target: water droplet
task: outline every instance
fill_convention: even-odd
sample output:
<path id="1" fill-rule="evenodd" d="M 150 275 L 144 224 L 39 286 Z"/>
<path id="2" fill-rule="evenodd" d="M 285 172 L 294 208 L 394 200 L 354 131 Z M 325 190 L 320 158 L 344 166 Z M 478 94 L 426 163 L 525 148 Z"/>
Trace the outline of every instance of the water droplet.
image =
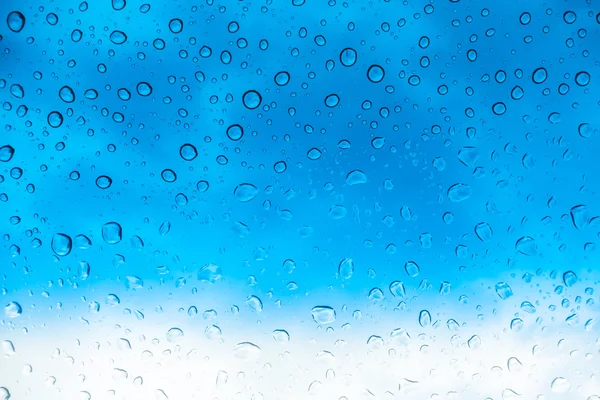
<path id="1" fill-rule="evenodd" d="M 100 176 L 96 179 L 96 183 L 97 187 L 104 190 L 104 189 L 108 189 L 112 184 L 112 180 L 110 177 L 106 176 L 102 175 L 104 176 Z"/>
<path id="2" fill-rule="evenodd" d="M 351 186 L 359 184 L 363 184 L 367 182 L 367 177 L 363 171 L 359 170 L 354 170 L 354 171 L 349 172 L 346 178 L 346 183 Z"/>
<path id="3" fill-rule="evenodd" d="M 183 22 L 182 20 L 178 18 L 173 18 L 175 19 L 171 19 L 168 26 L 170 31 L 175 34 L 181 33 L 183 29 Z"/>
<path id="4" fill-rule="evenodd" d="M 255 198 L 258 193 L 257 187 L 249 183 L 243 183 L 239 185 L 234 189 L 234 197 L 240 202 L 248 202 Z"/>
<path id="5" fill-rule="evenodd" d="M 242 100 L 245 107 L 250 110 L 253 110 L 259 107 L 262 101 L 262 97 L 257 91 L 253 90 L 249 90 L 243 94 Z"/>
<path id="6" fill-rule="evenodd" d="M 338 95 L 336 94 L 331 94 L 327 96 L 324 101 L 326 106 L 330 108 L 333 108 L 340 104 L 340 99 Z"/>
<path id="7" fill-rule="evenodd" d="M 311 311 L 313 320 L 319 324 L 329 324 L 335 321 L 336 317 L 336 313 L 334 309 L 328 306 L 314 306 Z"/>
<path id="8" fill-rule="evenodd" d="M 476 349 L 480 347 L 481 345 L 481 338 L 477 335 L 473 335 L 472 337 L 468 339 L 467 343 L 469 348 L 472 349 Z"/>
<path id="9" fill-rule="evenodd" d="M 556 393 L 566 393 L 570 391 L 571 385 L 569 381 L 566 378 L 562 377 L 557 377 L 552 381 L 551 386 L 551 390 Z"/>
<path id="10" fill-rule="evenodd" d="M 375 64 L 370 66 L 367 72 L 367 76 L 370 82 L 374 83 L 378 83 L 382 81 L 383 80 L 385 76 L 385 72 L 383 68 L 379 65 Z"/>
<path id="11" fill-rule="evenodd" d="M 347 210 L 344 206 L 338 205 L 333 205 L 329 210 L 328 214 L 330 218 L 336 220 L 344 218 L 347 214 Z"/>
<path id="12" fill-rule="evenodd" d="M 11 394 L 9 390 L 5 387 L 0 387 L 0 400 L 7 400 L 11 399 Z"/>
<path id="13" fill-rule="evenodd" d="M 26 18 L 25 17 L 21 12 L 17 11 L 13 11 L 8 14 L 7 19 L 7 23 L 8 27 L 12 32 L 19 33 L 24 27 L 26 22 Z"/>
<path id="14" fill-rule="evenodd" d="M 114 30 L 110 35 L 109 38 L 112 43 L 118 45 L 124 44 L 127 40 L 127 35 L 123 32 L 118 30 Z"/>
<path id="15" fill-rule="evenodd" d="M 529 256 L 533 256 L 537 255 L 537 245 L 534 239 L 528 236 L 524 236 L 519 239 L 518 240 L 515 245 L 516 250 L 520 253 Z"/>
<path id="16" fill-rule="evenodd" d="M 72 248 L 72 241 L 71 237 L 63 233 L 58 233 L 53 236 L 51 243 L 51 247 L 54 253 L 59 256 L 67 256 L 71 252 Z"/>
<path id="17" fill-rule="evenodd" d="M 279 329 L 277 329 L 273 331 L 273 337 L 277 342 L 281 343 L 285 343 L 289 342 L 290 338 L 290 337 L 289 333 L 285 330 Z"/>
<path id="18" fill-rule="evenodd" d="M 505 300 L 509 298 L 513 295 L 513 292 L 511 288 L 507 283 L 503 282 L 500 282 L 495 285 L 496 294 L 497 293 L 499 297 L 503 300 Z"/>
<path id="19" fill-rule="evenodd" d="M 173 343 L 177 342 L 183 338 L 184 336 L 184 332 L 180 329 L 175 327 L 170 329 L 169 329 L 166 335 L 167 341 L 171 343 Z"/>
<path id="20" fill-rule="evenodd" d="M 5 145 L 1 147 L 0 148 L 0 162 L 8 162 L 13 158 L 15 151 L 13 147 L 9 145 Z"/>
<path id="21" fill-rule="evenodd" d="M 471 196 L 471 189 L 469 185 L 458 183 L 453 185 L 448 189 L 447 194 L 448 197 L 451 202 L 461 202 L 467 199 Z"/>
<path id="22" fill-rule="evenodd" d="M 4 314 L 9 318 L 16 318 L 22 315 L 22 307 L 18 302 L 12 301 L 11 300 L 4 308 Z"/>
<path id="23" fill-rule="evenodd" d="M 477 236 L 482 242 L 486 242 L 490 241 L 493 235 L 493 233 L 492 229 L 489 224 L 485 222 L 480 222 L 482 223 L 478 223 L 475 227 L 475 232 Z"/>
<path id="24" fill-rule="evenodd" d="M 58 128 L 62 125 L 64 120 L 63 116 L 60 112 L 56 111 L 53 111 L 49 113 L 47 117 L 47 121 L 50 127 L 54 128 Z"/>
<path id="25" fill-rule="evenodd" d="M 226 134 L 230 140 L 234 141 L 238 141 L 243 137 L 244 133 L 244 131 L 240 124 L 236 124 L 229 126 L 226 131 Z"/>
<path id="26" fill-rule="evenodd" d="M 540 84 L 546 81 L 548 75 L 546 69 L 542 67 L 541 67 L 533 71 L 532 78 L 532 79 L 535 84 Z"/>
<path id="27" fill-rule="evenodd" d="M 73 103 L 75 100 L 75 94 L 72 88 L 68 86 L 63 86 L 59 91 L 59 95 L 60 99 L 66 103 Z"/>
<path id="28" fill-rule="evenodd" d="M 222 272 L 220 267 L 214 264 L 207 264 L 200 268 L 197 275 L 198 280 L 202 282 L 207 282 L 213 284 L 217 282 L 222 279 Z"/>
<path id="29" fill-rule="evenodd" d="M 585 205 L 578 205 L 571 208 L 570 213 L 573 224 L 576 229 L 580 230 L 584 228 L 588 225 L 590 220 L 589 213 L 589 208 Z"/>
<path id="30" fill-rule="evenodd" d="M 8 340 L 3 340 L 2 343 L 2 349 L 4 354 L 8 357 L 10 357 L 16 354 L 16 350 L 14 345 L 12 341 Z"/>
<path id="31" fill-rule="evenodd" d="M 431 324 L 431 320 L 432 322 L 431 316 L 428 310 L 422 310 L 419 315 L 419 324 L 424 328 L 429 327 Z"/>
<path id="32" fill-rule="evenodd" d="M 310 160 L 317 160 L 322 157 L 322 153 L 319 149 L 313 148 L 308 151 L 307 156 Z"/>
<path id="33" fill-rule="evenodd" d="M 405 263 L 405 270 L 407 274 L 411 277 L 415 277 L 419 275 L 420 271 L 420 266 L 419 268 L 418 264 L 413 261 L 409 261 Z"/>
<path id="34" fill-rule="evenodd" d="M 582 72 L 577 73 L 575 77 L 575 81 L 578 86 L 587 86 L 590 82 L 590 75 L 589 73 L 585 71 L 580 71 Z"/>
<path id="35" fill-rule="evenodd" d="M 578 279 L 576 274 L 572 271 L 568 271 L 563 274 L 563 281 L 566 287 L 571 287 L 576 283 Z"/>
<path id="36" fill-rule="evenodd" d="M 233 350 L 233 354 L 235 358 L 243 360 L 255 360 L 260 356 L 262 351 L 260 347 L 253 343 L 249 342 L 242 342 L 234 346 Z"/>
<path id="37" fill-rule="evenodd" d="M 188 143 L 183 145 L 180 148 L 180 157 L 186 161 L 191 161 L 195 159 L 198 155 L 197 148 L 193 145 Z"/>
<path id="38" fill-rule="evenodd" d="M 259 313 L 263 311 L 263 304 L 261 300 L 257 296 L 251 295 L 247 297 L 246 302 L 245 302 L 249 309 L 254 312 Z"/>
<path id="39" fill-rule="evenodd" d="M 107 244 L 115 244 L 119 243 L 122 239 L 122 228 L 120 224 L 116 222 L 109 222 L 104 224 L 102 228 L 102 237 Z"/>
<path id="40" fill-rule="evenodd" d="M 344 48 L 340 53 L 340 54 L 339 58 L 342 65 L 346 67 L 351 67 L 356 64 L 357 58 L 357 52 L 352 48 Z"/>
<path id="41" fill-rule="evenodd" d="M 343 279 L 350 279 L 352 276 L 354 272 L 354 263 L 352 259 L 350 258 L 344 258 L 339 264 L 338 268 L 338 272 L 339 276 Z"/>
<path id="42" fill-rule="evenodd" d="M 390 284 L 389 289 L 392 295 L 396 297 L 406 297 L 405 288 L 402 282 L 398 281 L 394 281 Z"/>
<path id="43" fill-rule="evenodd" d="M 290 79 L 290 74 L 286 71 L 279 71 L 274 77 L 274 82 L 279 86 L 284 86 L 288 84 L 291 78 Z"/>
<path id="44" fill-rule="evenodd" d="M 143 288 L 144 284 L 143 280 L 140 277 L 136 276 L 126 276 L 125 281 L 125 285 L 127 289 L 135 291 L 135 290 L 139 290 Z"/>

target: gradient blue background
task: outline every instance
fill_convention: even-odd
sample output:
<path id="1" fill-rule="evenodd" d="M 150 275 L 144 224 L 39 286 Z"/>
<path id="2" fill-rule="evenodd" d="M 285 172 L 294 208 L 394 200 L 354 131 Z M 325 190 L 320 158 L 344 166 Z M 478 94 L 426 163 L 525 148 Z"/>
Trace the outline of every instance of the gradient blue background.
<path id="1" fill-rule="evenodd" d="M 149 12 L 139 12 L 143 2 L 128 0 L 123 10 L 114 10 L 110 0 L 90 1 L 87 10 L 76 1 L 42 2 L 5 0 L 0 6 L 0 94 L 3 128 L 0 143 L 16 149 L 12 160 L 0 163 L 1 297 L 4 305 L 17 301 L 24 311 L 13 319 L 5 309 L 0 330 L 5 355 L 0 362 L 0 383 L 15 399 L 36 398 L 149 398 L 194 399 L 372 398 L 505 399 L 536 399 L 592 398 L 600 393 L 597 377 L 597 254 L 598 124 L 598 5 L 591 1 L 506 2 L 308 1 L 297 7 L 290 0 L 259 2 L 151 2 Z M 58 258 L 50 246 L 56 233 L 89 236 L 93 245 Z M 310 312 L 314 306 L 329 306 L 336 310 L 335 322 L 317 325 Z M 102 237 L 102 225 L 115 221 L 122 225 L 122 241 L 109 245 Z M 212 284 L 198 279 L 198 270 L 209 263 L 221 267 L 222 279 Z M 450 201 L 447 189 L 458 183 L 470 186 L 471 196 L 460 203 Z M 16 9 L 27 17 L 20 33 L 9 31 L 5 17 Z M 250 202 L 239 202 L 233 190 L 244 182 L 259 188 Z M 250 89 L 262 94 L 262 106 L 252 111 L 243 106 L 242 95 Z M 262 350 L 253 357 L 236 357 L 235 345 L 251 341 Z M 530 236 L 538 248 L 532 256 L 517 252 L 516 242 Z M 380 83 L 369 82 L 366 72 L 373 63 L 383 66 L 386 75 Z M 356 65 L 344 68 L 339 53 L 349 46 L 358 52 Z M 338 264 L 349 257 L 356 268 L 349 280 L 338 276 Z M 184 143 L 192 143 L 200 154 L 187 162 L 178 153 Z M 475 226 L 485 221 L 494 233 L 485 243 L 476 236 Z M 350 186 L 345 178 L 353 170 L 363 170 L 368 182 Z M 575 227 L 570 210 L 585 204 L 584 226 Z M 229 140 L 225 130 L 236 123 L 246 132 L 240 141 Z M 77 98 L 69 105 L 60 99 L 59 90 L 68 84 Z M 388 288 L 393 281 L 403 281 L 407 296 L 395 297 Z M 61 127 L 51 128 L 46 117 L 54 110 L 64 115 Z M 248 296 L 260 297 L 264 308 L 258 314 L 246 305 Z M 128 41 L 119 46 L 109 40 L 114 29 L 126 32 Z M 292 339 L 285 345 L 272 338 L 274 329 L 285 329 Z M 273 79 L 280 70 L 290 73 L 290 83 L 280 88 Z M 514 294 L 503 301 L 494 288 L 503 281 Z M 141 277 L 144 288 L 129 291 L 126 277 Z M 176 326 L 185 333 L 181 341 L 169 341 L 167 331 Z M 540 85 L 532 81 L 533 72 L 543 66 L 548 78 Z M 222 337 L 209 340 L 204 330 L 214 324 L 222 330 Z M 409 260 L 419 264 L 420 274 L 411 278 L 404 269 Z M 466 146 L 478 155 L 468 166 L 460 160 Z M 176 35 L 168 29 L 173 17 L 183 20 L 183 30 Z M 592 76 L 587 86 L 578 85 L 574 77 L 583 70 Z M 153 88 L 150 96 L 139 96 L 136 86 L 147 81 Z M 81 260 L 90 263 L 90 277 L 82 280 L 78 270 Z M 95 183 L 102 174 L 113 179 L 110 188 L 102 190 Z M 337 205 L 346 208 L 345 218 L 332 219 L 330 210 Z M 178 174 L 176 182 L 165 182 L 160 175 L 167 168 Z M 562 275 L 574 271 L 578 282 L 566 288 Z M 341 103 L 329 109 L 323 100 L 336 93 Z M 507 106 L 504 115 L 495 115 L 491 107 L 501 101 Z M 418 323 L 422 309 L 431 313 L 431 325 Z M 404 328 L 410 337 L 406 343 L 390 333 Z M 24 87 L 23 99 L 10 94 L 14 84 Z M 129 102 L 118 98 L 120 87 L 132 92 Z M 306 157 L 312 147 L 323 153 L 317 161 Z M 524 90 L 520 100 L 510 98 L 515 85 Z M 119 296 L 120 305 L 105 304 L 108 294 Z M 288 258 L 297 265 L 291 274 L 282 267 Z M 522 330 L 510 329 L 515 317 L 524 321 Z M 158 37 L 167 44 L 163 51 L 152 47 Z M 219 55 L 228 50 L 233 60 L 225 65 Z M 46 22 L 49 12 L 59 16 L 56 26 Z M 84 33 L 80 42 L 71 39 L 74 28 Z M 199 56 L 203 45 L 213 49 L 210 57 Z M 273 167 L 282 160 L 288 168 L 280 174 Z M 536 312 L 527 313 L 521 303 L 530 301 Z M 524 11 L 532 15 L 529 24 L 519 22 Z M 227 31 L 232 20 L 240 24 L 237 33 Z M 21 178 L 10 177 L 14 167 L 24 170 Z M 372 146 L 374 137 L 386 140 L 382 148 Z M 196 189 L 202 179 L 210 184 L 206 192 Z M 98 91 L 97 99 L 85 98 L 89 88 Z M 143 239 L 143 249 L 133 245 L 133 236 Z M 187 205 L 175 201 L 179 193 L 188 197 Z M 16 111 L 22 104 L 29 108 L 23 118 Z M 115 111 L 124 114 L 123 123 L 112 119 Z M 439 293 L 443 282 L 450 283 L 449 293 Z M 130 341 L 132 350 L 123 350 L 122 337 Z M 458 332 L 448 328 L 449 319 L 457 321 Z M 468 60 L 469 49 L 478 52 L 476 61 Z M 165 222 L 172 226 L 166 235 L 159 232 Z M 558 93 L 561 83 L 570 86 L 567 94 Z M 378 287 L 384 299 L 368 295 Z M 326 38 L 324 47 L 316 44 L 318 34 Z M 156 358 L 144 365 L 146 350 Z M 586 123 L 590 129 L 581 135 L 579 125 Z M 136 387 L 135 377 L 142 376 L 145 384 Z"/>

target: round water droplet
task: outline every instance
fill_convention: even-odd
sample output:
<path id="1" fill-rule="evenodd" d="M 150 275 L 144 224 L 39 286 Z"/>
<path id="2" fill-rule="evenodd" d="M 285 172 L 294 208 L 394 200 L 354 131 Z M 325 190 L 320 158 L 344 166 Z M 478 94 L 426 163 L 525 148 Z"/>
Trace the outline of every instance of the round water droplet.
<path id="1" fill-rule="evenodd" d="M 336 317 L 336 313 L 334 309 L 328 306 L 315 306 L 311 311 L 313 320 L 319 324 L 329 324 L 335 321 Z"/>
<path id="2" fill-rule="evenodd" d="M 181 33 L 183 29 L 183 22 L 181 19 L 176 18 L 172 19 L 171 19 L 168 26 L 170 31 L 175 34 Z"/>
<path id="3" fill-rule="evenodd" d="M 200 180 L 197 184 L 196 187 L 199 193 L 201 193 L 205 192 L 209 189 L 209 185 L 210 186 L 208 182 L 204 180 Z"/>
<path id="4" fill-rule="evenodd" d="M 149 83 L 145 82 L 141 82 L 137 84 L 136 89 L 138 94 L 143 97 L 146 97 L 151 95 L 153 90 L 152 86 Z"/>
<path id="5" fill-rule="evenodd" d="M 51 247 L 54 253 L 59 256 L 67 256 L 71 252 L 72 248 L 72 241 L 71 237 L 63 233 L 58 233 L 53 236 L 51 243 Z"/>
<path id="6" fill-rule="evenodd" d="M 367 182 L 367 177 L 365 173 L 363 171 L 359 170 L 354 170 L 349 173 L 346 177 L 346 183 L 351 186 L 359 184 L 363 184 Z"/>
<path id="7" fill-rule="evenodd" d="M 497 115 L 503 115 L 506 111 L 507 109 L 505 103 L 501 102 L 496 102 L 492 107 L 492 111 Z"/>
<path id="8" fill-rule="evenodd" d="M 326 106 L 330 108 L 333 108 L 340 104 L 340 99 L 338 95 L 336 94 L 331 94 L 327 96 L 324 101 Z"/>
<path id="9" fill-rule="evenodd" d="M 286 171 L 287 167 L 287 164 L 283 161 L 279 161 L 274 164 L 274 171 L 278 173 L 282 173 Z"/>
<path id="10" fill-rule="evenodd" d="M 242 138 L 244 134 L 244 130 L 243 129 L 240 125 L 236 124 L 229 126 L 226 131 L 226 133 L 229 139 L 233 141 L 237 141 L 241 139 Z"/>
<path id="11" fill-rule="evenodd" d="M 262 97 L 257 91 L 253 90 L 249 90 L 243 94 L 242 101 L 245 107 L 250 110 L 253 110 L 259 107 L 262 101 Z"/>
<path id="12" fill-rule="evenodd" d="M 380 66 L 376 64 L 370 66 L 367 72 L 367 76 L 369 80 L 370 81 L 374 83 L 378 83 L 382 81 L 385 77 L 385 73 L 384 69 Z"/>
<path id="13" fill-rule="evenodd" d="M 579 125 L 578 130 L 579 135 L 584 138 L 589 138 L 594 132 L 594 130 L 589 123 L 583 123 Z M 0 154 L 1 152 L 1 147 L 0 149 Z M 1 161 L 1 157 L 0 155 L 0 159 Z"/>
<path id="14" fill-rule="evenodd" d="M 47 119 L 48 124 L 53 128 L 57 128 L 61 126 L 63 123 L 63 117 L 61 113 L 57 111 L 53 111 L 48 114 Z"/>
<path id="15" fill-rule="evenodd" d="M 514 100 L 520 100 L 524 95 L 524 90 L 518 85 L 514 87 L 511 92 L 511 98 Z"/>
<path id="16" fill-rule="evenodd" d="M 473 335 L 467 342 L 469 348 L 472 349 L 476 349 L 480 347 L 481 345 L 481 338 L 477 335 Z"/>
<path id="17" fill-rule="evenodd" d="M 5 145 L 1 147 L 0 148 L 0 162 L 9 162 L 13 158 L 15 151 L 13 147 L 9 145 Z"/>
<path id="18" fill-rule="evenodd" d="M 284 86 L 288 84 L 290 80 L 290 74 L 285 71 L 281 71 L 276 74 L 274 78 L 274 82 L 279 86 Z"/>
<path id="19" fill-rule="evenodd" d="M 535 84 L 540 84 L 546 81 L 548 74 L 547 76 L 547 71 L 545 68 L 541 67 L 533 71 L 532 78 L 532 79 Z"/>
<path id="20" fill-rule="evenodd" d="M 73 103 L 75 100 L 75 94 L 72 88 L 68 86 L 63 86 L 59 91 L 59 95 L 60 99 L 66 103 Z"/>
<path id="21" fill-rule="evenodd" d="M 161 173 L 161 178 L 162 178 L 164 182 L 171 183 L 175 182 L 177 180 L 177 176 L 175 172 L 173 170 L 169 169 L 164 169 Z"/>
<path id="22" fill-rule="evenodd" d="M 340 219 L 344 218 L 347 214 L 347 209 L 343 206 L 339 205 L 335 205 L 330 208 L 330 209 L 328 213 L 329 217 L 333 219 Z"/>
<path id="23" fill-rule="evenodd" d="M 115 244 L 119 243 L 122 239 L 122 228 L 120 224 L 116 222 L 109 222 L 104 224 L 102 228 L 102 236 L 104 240 L 107 244 Z"/>
<path id="24" fill-rule="evenodd" d="M 587 86 L 590 82 L 590 75 L 589 73 L 585 71 L 580 71 L 582 72 L 577 73 L 575 77 L 575 81 L 577 85 L 582 86 Z"/>
<path id="25" fill-rule="evenodd" d="M 119 45 L 124 44 L 127 40 L 127 35 L 123 32 L 118 30 L 114 30 L 110 35 L 109 40 L 114 44 Z"/>
<path id="26" fill-rule="evenodd" d="M 354 66 L 357 60 L 357 52 L 352 48 L 344 48 L 340 53 L 340 54 L 339 58 L 342 65 L 346 67 L 349 67 Z"/>
<path id="27" fill-rule="evenodd" d="M 234 189 L 234 196 L 238 202 L 248 202 L 255 198 L 258 193 L 258 188 L 250 183 L 243 183 L 239 185 Z"/>
<path id="28" fill-rule="evenodd" d="M 188 143 L 183 145 L 180 148 L 180 156 L 186 161 L 191 161 L 195 159 L 198 155 L 197 148 L 193 145 Z"/>
<path id="29" fill-rule="evenodd" d="M 4 313 L 6 317 L 11 318 L 16 318 L 22 315 L 22 307 L 18 302 L 12 301 L 11 300 L 4 308 Z"/>
<path id="30" fill-rule="evenodd" d="M 101 189 L 106 189 L 110 187 L 112 183 L 112 179 L 110 177 L 106 176 L 102 175 L 104 176 L 99 176 L 96 180 L 96 185 Z"/>
<path id="31" fill-rule="evenodd" d="M 7 24 L 9 29 L 13 32 L 17 33 L 21 31 L 24 27 L 26 22 L 26 18 L 25 17 L 21 12 L 17 11 L 13 11 L 8 14 L 7 19 Z"/>
<path id="32" fill-rule="evenodd" d="M 471 196 L 471 189 L 469 185 L 458 183 L 453 185 L 448 189 L 447 193 L 448 199 L 452 202 L 461 202 L 467 199 Z"/>

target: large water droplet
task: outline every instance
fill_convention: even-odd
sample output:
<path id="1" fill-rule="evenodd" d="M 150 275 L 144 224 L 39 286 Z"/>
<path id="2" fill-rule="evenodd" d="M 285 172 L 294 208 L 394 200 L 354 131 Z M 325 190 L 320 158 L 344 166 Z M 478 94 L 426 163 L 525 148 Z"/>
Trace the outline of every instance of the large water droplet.
<path id="1" fill-rule="evenodd" d="M 21 12 L 17 11 L 13 11 L 8 14 L 7 19 L 7 24 L 9 29 L 13 32 L 17 33 L 21 31 L 23 29 L 26 22 L 26 18 L 25 17 Z"/>
<path id="2" fill-rule="evenodd" d="M 458 184 L 453 185 L 448 189 L 447 194 L 448 197 L 451 202 L 461 202 L 467 199 L 471 196 L 471 190 L 470 186 L 460 183 L 456 183 Z"/>
<path id="3" fill-rule="evenodd" d="M 518 240 L 515 245 L 516 250 L 520 253 L 525 255 L 532 256 L 537 255 L 537 245 L 534 239 L 528 236 L 524 236 L 519 239 Z"/>
<path id="4" fill-rule="evenodd" d="M 349 172 L 346 178 L 346 183 L 351 186 L 359 184 L 363 184 L 367 182 L 367 177 L 365 173 L 363 171 L 359 170 L 356 170 Z"/>
<path id="5" fill-rule="evenodd" d="M 18 302 L 12 301 L 11 300 L 4 308 L 4 314 L 9 318 L 16 318 L 22 315 L 22 307 Z"/>
<path id="6" fill-rule="evenodd" d="M 180 340 L 184 337 L 184 332 L 180 329 L 175 327 L 170 329 L 169 329 L 166 335 L 167 341 L 171 343 L 174 343 Z"/>
<path id="7" fill-rule="evenodd" d="M 102 236 L 104 240 L 107 244 L 115 244 L 119 243 L 122 239 L 122 228 L 120 224 L 116 222 L 109 222 L 104 224 L 102 228 Z"/>
<path id="8" fill-rule="evenodd" d="M 243 342 L 234 346 L 233 350 L 233 354 L 235 358 L 243 360 L 255 360 L 260 356 L 262 351 L 260 347 L 253 343 L 249 342 Z"/>
<path id="9" fill-rule="evenodd" d="M 336 317 L 336 313 L 334 309 L 328 306 L 315 306 L 311 311 L 314 321 L 320 324 L 329 324 L 335 321 Z"/>
<path id="10" fill-rule="evenodd" d="M 53 236 L 51 243 L 51 247 L 54 253 L 59 256 L 66 256 L 71 252 L 72 248 L 72 241 L 71 237 L 63 233 L 58 233 Z"/>
<path id="11" fill-rule="evenodd" d="M 240 202 L 248 202 L 255 198 L 258 193 L 258 188 L 250 183 L 243 183 L 239 185 L 234 189 L 234 197 Z"/>
<path id="12" fill-rule="evenodd" d="M 354 263 L 352 259 L 350 258 L 344 258 L 340 263 L 338 267 L 338 272 L 339 276 L 343 279 L 350 279 L 354 272 Z"/>
<path id="13" fill-rule="evenodd" d="M 216 283 L 218 281 L 222 279 L 222 273 L 221 269 L 218 265 L 212 264 L 207 264 L 200 268 L 197 275 L 198 280 L 202 282 Z"/>
<path id="14" fill-rule="evenodd" d="M 254 312 L 259 313 L 263 311 L 263 304 L 261 300 L 257 296 L 251 295 L 247 297 L 246 304 L 250 310 Z"/>
<path id="15" fill-rule="evenodd" d="M 584 205 L 578 205 L 571 208 L 570 213 L 573 224 L 576 229 L 580 230 L 586 227 L 589 223 L 590 218 L 589 214 L 589 210 L 588 206 Z"/>
<path id="16" fill-rule="evenodd" d="M 495 285 L 495 290 L 498 295 L 502 300 L 506 300 L 507 299 L 513 295 L 513 292 L 511 288 L 507 283 L 504 282 L 500 282 Z"/>
<path id="17" fill-rule="evenodd" d="M 571 385 L 569 381 L 566 378 L 562 377 L 557 377 L 552 381 L 551 386 L 551 390 L 556 393 L 566 393 L 570 391 Z"/>

